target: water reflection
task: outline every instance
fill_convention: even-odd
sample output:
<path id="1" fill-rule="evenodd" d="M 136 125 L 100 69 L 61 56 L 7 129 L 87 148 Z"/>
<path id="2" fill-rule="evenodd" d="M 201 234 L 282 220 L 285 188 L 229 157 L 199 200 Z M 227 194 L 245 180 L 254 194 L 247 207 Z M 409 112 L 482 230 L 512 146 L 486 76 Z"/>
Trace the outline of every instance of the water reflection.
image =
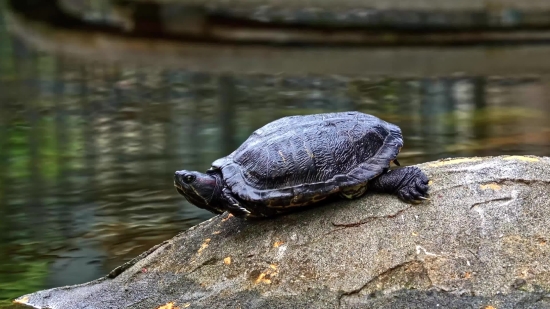
<path id="1" fill-rule="evenodd" d="M 493 155 L 510 153 L 548 155 L 550 148 L 550 115 L 547 101 L 549 88 L 547 77 L 508 79 L 458 76 L 436 79 L 423 78 L 415 79 L 351 78 L 336 76 L 220 76 L 139 66 L 112 67 L 101 63 L 89 63 L 37 52 L 29 49 L 1 29 L 0 36 L 0 289 L 0 300 L 14 297 L 38 289 L 83 282 L 97 278 L 148 248 L 209 217 L 209 213 L 188 204 L 172 188 L 172 173 L 178 168 L 206 170 L 212 161 L 227 154 L 245 140 L 252 131 L 266 123 L 283 116 L 333 111 L 357 110 L 373 114 L 400 125 L 405 135 L 405 145 L 399 162 L 405 165 L 451 156 Z"/>

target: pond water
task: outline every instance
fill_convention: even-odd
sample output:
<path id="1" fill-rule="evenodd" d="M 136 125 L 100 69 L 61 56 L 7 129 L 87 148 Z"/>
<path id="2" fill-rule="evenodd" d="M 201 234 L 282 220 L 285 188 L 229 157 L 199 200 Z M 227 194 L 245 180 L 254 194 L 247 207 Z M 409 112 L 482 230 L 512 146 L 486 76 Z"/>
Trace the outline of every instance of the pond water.
<path id="1" fill-rule="evenodd" d="M 550 155 L 550 82 L 546 76 L 512 77 L 472 77 L 460 76 L 408 79 L 330 76 L 308 76 L 214 75 L 142 66 L 114 66 L 102 63 L 92 63 L 34 51 L 12 37 L 0 25 L 0 306 L 9 304 L 9 299 L 40 289 L 84 282 L 101 277 L 114 268 L 156 244 L 208 218 L 212 215 L 187 203 L 173 188 L 172 175 L 178 169 L 206 170 L 214 160 L 229 153 L 244 141 L 252 131 L 271 121 L 287 115 L 353 110 L 372 114 L 399 125 L 404 133 L 405 145 L 400 156 L 401 165 L 408 165 L 446 157 L 511 154 Z"/>

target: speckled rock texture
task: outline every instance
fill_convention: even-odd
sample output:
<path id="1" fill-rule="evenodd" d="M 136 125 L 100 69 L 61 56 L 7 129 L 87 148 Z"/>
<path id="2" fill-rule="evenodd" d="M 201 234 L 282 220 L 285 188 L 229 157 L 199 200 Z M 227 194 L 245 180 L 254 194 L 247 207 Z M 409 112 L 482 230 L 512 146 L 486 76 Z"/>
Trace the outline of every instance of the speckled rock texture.
<path id="1" fill-rule="evenodd" d="M 431 200 L 418 204 L 407 204 L 390 195 L 370 195 L 354 201 L 339 200 L 312 209 L 270 220 L 251 222 L 223 214 L 202 223 L 153 248 L 105 277 L 85 284 L 41 291 L 20 297 L 16 301 L 41 308 L 325 308 L 550 308 L 550 157 L 502 156 L 498 157 L 449 159 L 417 165 L 431 178 L 430 190 Z"/>

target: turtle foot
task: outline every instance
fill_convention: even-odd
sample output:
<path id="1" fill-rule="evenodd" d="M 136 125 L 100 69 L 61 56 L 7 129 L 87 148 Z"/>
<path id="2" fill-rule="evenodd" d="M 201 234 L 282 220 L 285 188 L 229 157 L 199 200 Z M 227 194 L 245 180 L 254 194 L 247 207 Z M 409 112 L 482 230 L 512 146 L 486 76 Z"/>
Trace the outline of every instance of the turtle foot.
<path id="1" fill-rule="evenodd" d="M 400 186 L 397 190 L 396 194 L 397 194 L 399 198 L 407 202 L 418 201 L 426 197 L 428 190 L 428 184 L 429 178 L 417 167 L 407 167 L 395 171 L 396 173 L 401 171 L 400 175 L 396 175 L 398 180 L 401 176 Z"/>
<path id="2" fill-rule="evenodd" d="M 230 191 L 224 188 L 222 191 L 222 198 L 224 199 L 225 203 L 225 210 L 229 211 L 230 213 L 236 217 L 246 217 L 251 214 L 251 212 L 241 205 L 238 200 L 234 197 Z"/>
<path id="3" fill-rule="evenodd" d="M 417 166 L 409 166 L 399 169 L 390 171 L 376 178 L 370 186 L 373 191 L 383 192 L 396 194 L 400 199 L 406 202 L 419 202 L 428 199 L 428 185 L 429 179 Z"/>

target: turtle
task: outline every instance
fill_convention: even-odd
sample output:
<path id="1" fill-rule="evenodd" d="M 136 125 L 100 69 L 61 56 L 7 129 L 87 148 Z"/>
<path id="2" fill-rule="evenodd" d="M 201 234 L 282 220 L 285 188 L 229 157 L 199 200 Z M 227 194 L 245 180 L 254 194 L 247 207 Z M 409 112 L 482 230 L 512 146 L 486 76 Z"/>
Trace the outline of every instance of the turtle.
<path id="1" fill-rule="evenodd" d="M 403 138 L 400 128 L 375 116 L 359 112 L 335 112 L 307 115 L 287 116 L 271 122 L 256 130 L 232 153 L 214 161 L 205 173 L 186 170 L 175 171 L 174 182 L 177 192 L 196 206 L 217 214 L 227 211 L 236 217 L 247 218 L 268 218 L 313 205 L 332 196 L 354 199 L 363 196 L 367 191 L 394 194 L 404 202 L 417 203 L 428 198 L 428 178 L 416 165 L 390 169 L 390 163 L 400 166 L 397 157 L 403 145 Z"/>

